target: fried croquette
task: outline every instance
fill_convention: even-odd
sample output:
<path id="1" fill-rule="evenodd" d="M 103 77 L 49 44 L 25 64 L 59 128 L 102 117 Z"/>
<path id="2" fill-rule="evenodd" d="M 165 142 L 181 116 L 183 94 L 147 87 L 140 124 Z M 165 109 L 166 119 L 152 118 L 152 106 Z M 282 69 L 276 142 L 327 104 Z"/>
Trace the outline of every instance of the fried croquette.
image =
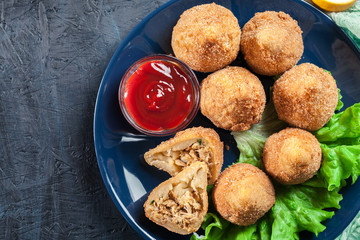
<path id="1" fill-rule="evenodd" d="M 325 125 L 330 119 L 334 112 L 338 102 L 338 92 L 336 83 L 333 77 L 322 69 L 310 63 L 304 63 L 294 67 L 283 74 L 275 83 L 273 89 L 273 102 L 279 118 L 293 126 L 299 127 L 311 131 L 317 130 Z"/>
<path id="2" fill-rule="evenodd" d="M 273 185 L 267 175 L 260 169 L 250 164 L 244 163 L 238 163 L 227 168 L 222 172 L 217 180 L 213 190 L 213 201 L 217 211 L 219 212 L 222 217 L 228 221 L 241 226 L 247 226 L 253 224 L 269 210 L 275 204 L 275 193 Z"/>
<path id="3" fill-rule="evenodd" d="M 304 50 L 302 35 L 302 31 L 297 22 L 289 15 L 283 12 L 266 11 L 264 12 L 258 13 L 245 24 L 242 31 L 241 42 L 241 51 L 248 66 L 254 72 L 261 75 L 273 76 L 281 74 L 295 65 L 300 59 Z"/>
<path id="4" fill-rule="evenodd" d="M 213 72 L 226 66 L 236 59 L 239 51 L 241 30 L 237 19 L 231 11 L 219 5 L 214 3 L 199 5 L 185 11 L 182 15 L 173 29 L 171 43 L 175 56 L 187 64 L 194 70 L 202 72 Z"/>
<path id="5" fill-rule="evenodd" d="M 201 82 L 201 92 L 200 105 L 201 113 L 211 120 L 214 125 L 227 130 L 236 131 L 244 131 L 248 129 L 254 124 L 258 123 L 261 119 L 261 115 L 263 112 L 265 107 L 266 97 L 263 86 L 257 77 L 245 68 L 232 66 L 217 71 L 211 74 Z"/>
<path id="6" fill-rule="evenodd" d="M 202 162 L 194 162 L 175 176 L 162 183 L 152 191 L 144 205 L 145 214 L 147 218 L 159 225 L 164 227 L 171 231 L 184 235 L 192 233 L 199 229 L 203 221 L 208 209 L 207 180 L 207 174 L 208 168 L 206 164 Z"/>
<path id="7" fill-rule="evenodd" d="M 263 160 L 265 167 L 267 173 L 277 181 L 283 184 L 297 184 L 302 183 L 311 178 L 312 178 L 319 169 L 321 164 L 322 155 L 320 145 L 317 139 L 309 132 L 305 130 L 297 128 L 287 128 L 272 135 L 266 140 L 263 152 Z"/>
<path id="8" fill-rule="evenodd" d="M 220 173 L 223 162 L 223 144 L 220 140 L 220 138 L 216 131 L 210 128 L 194 127 L 179 132 L 172 138 L 159 144 L 156 148 L 151 149 L 144 154 L 145 161 L 149 164 L 167 172 L 172 176 L 174 176 L 184 169 L 187 166 L 197 161 L 205 162 L 209 166 L 208 179 L 208 183 L 213 184 Z"/>

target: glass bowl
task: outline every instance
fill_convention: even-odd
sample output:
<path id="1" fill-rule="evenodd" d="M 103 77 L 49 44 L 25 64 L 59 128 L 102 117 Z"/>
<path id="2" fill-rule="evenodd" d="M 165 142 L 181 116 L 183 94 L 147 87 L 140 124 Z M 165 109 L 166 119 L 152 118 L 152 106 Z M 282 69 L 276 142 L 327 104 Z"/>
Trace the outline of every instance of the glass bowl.
<path id="1" fill-rule="evenodd" d="M 166 136 L 171 135 L 185 128 L 194 118 L 198 112 L 200 99 L 200 90 L 199 83 L 195 74 L 185 63 L 174 57 L 162 54 L 155 54 L 143 58 L 135 62 L 126 72 L 121 80 L 118 93 L 120 108 L 126 120 L 136 129 L 142 133 L 153 136 Z"/>

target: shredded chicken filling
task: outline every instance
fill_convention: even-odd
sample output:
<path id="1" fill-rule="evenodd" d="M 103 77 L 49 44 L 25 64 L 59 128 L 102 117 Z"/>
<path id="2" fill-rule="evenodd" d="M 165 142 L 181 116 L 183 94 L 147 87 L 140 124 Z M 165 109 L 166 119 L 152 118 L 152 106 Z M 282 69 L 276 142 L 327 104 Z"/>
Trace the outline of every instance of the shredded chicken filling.
<path id="1" fill-rule="evenodd" d="M 204 146 L 204 142 L 200 144 L 198 141 L 183 150 L 179 150 L 179 157 L 175 160 L 175 164 L 182 167 L 189 165 L 193 162 L 196 161 L 202 161 L 208 163 L 211 158 L 211 150 L 209 146 Z"/>
<path id="2" fill-rule="evenodd" d="M 153 208 L 152 213 L 153 217 L 158 220 L 165 222 L 169 222 L 170 221 L 175 224 L 182 228 L 187 228 L 191 227 L 192 223 L 197 220 L 202 209 L 201 198 L 198 191 L 194 191 L 188 188 L 184 189 L 178 193 L 176 187 L 170 191 L 166 197 L 161 197 L 155 201 L 151 204 Z"/>
<path id="3" fill-rule="evenodd" d="M 189 144 L 180 143 L 179 146 L 175 146 L 165 152 L 161 152 L 154 154 L 153 159 L 159 159 L 155 162 L 158 162 L 164 161 L 170 163 L 177 169 L 177 172 L 181 171 L 184 167 L 188 166 L 194 162 L 198 161 L 205 162 L 210 169 L 214 163 L 212 162 L 213 154 L 211 148 L 205 141 L 201 139 L 197 139 Z M 212 178 L 211 177 L 211 171 L 208 172 L 208 179 Z M 178 147 L 182 144 L 186 145 L 180 148 Z"/>

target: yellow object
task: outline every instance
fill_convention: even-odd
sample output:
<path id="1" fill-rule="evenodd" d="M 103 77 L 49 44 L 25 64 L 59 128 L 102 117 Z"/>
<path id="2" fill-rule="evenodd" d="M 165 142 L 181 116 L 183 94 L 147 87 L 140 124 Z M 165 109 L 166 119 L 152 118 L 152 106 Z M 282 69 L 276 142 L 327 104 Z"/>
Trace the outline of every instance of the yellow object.
<path id="1" fill-rule="evenodd" d="M 329 11 L 336 12 L 343 11 L 351 7 L 356 1 L 357 0 L 312 0 L 315 5 L 324 10 Z"/>

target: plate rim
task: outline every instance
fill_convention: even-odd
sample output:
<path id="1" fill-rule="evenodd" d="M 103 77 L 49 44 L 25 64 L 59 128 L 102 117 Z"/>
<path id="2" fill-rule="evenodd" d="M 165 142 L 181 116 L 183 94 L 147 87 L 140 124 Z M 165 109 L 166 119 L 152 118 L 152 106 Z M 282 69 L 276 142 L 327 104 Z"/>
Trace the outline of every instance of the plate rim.
<path id="1" fill-rule="evenodd" d="M 98 115 L 99 101 L 100 93 L 104 90 L 106 80 L 110 74 L 110 69 L 112 69 L 115 64 L 118 57 L 121 52 L 126 45 L 126 43 L 136 35 L 139 29 L 143 28 L 144 23 L 147 23 L 150 19 L 169 6 L 175 4 L 176 2 L 187 1 L 185 0 L 170 0 L 157 8 L 144 17 L 141 21 L 137 23 L 133 29 L 128 33 L 124 39 L 122 39 L 116 50 L 113 54 L 105 70 L 97 91 L 94 114 L 93 117 L 93 133 L 94 145 L 98 167 L 100 171 L 102 179 L 107 191 L 116 207 L 120 211 L 121 215 L 125 218 L 127 222 L 142 238 L 147 239 L 154 239 L 140 227 L 132 217 L 125 209 L 121 200 L 116 197 L 110 185 L 107 181 L 107 175 L 105 171 L 102 167 L 99 161 L 100 155 L 98 151 L 97 145 L 98 139 L 97 141 L 96 126 L 98 121 L 96 117 Z M 342 36 L 347 42 L 353 51 L 354 51 L 360 60 L 360 48 L 356 45 L 354 40 L 340 27 L 338 26 L 330 16 L 326 14 L 306 0 L 290 0 L 288 1 L 296 2 L 302 5 L 311 9 L 323 17 L 325 17 Z M 349 218 L 347 225 L 353 220 L 357 213 L 353 213 L 351 218 Z M 344 229 L 337 232 L 337 236 L 341 233 Z M 209 4 L 213 1 L 208 1 Z"/>

